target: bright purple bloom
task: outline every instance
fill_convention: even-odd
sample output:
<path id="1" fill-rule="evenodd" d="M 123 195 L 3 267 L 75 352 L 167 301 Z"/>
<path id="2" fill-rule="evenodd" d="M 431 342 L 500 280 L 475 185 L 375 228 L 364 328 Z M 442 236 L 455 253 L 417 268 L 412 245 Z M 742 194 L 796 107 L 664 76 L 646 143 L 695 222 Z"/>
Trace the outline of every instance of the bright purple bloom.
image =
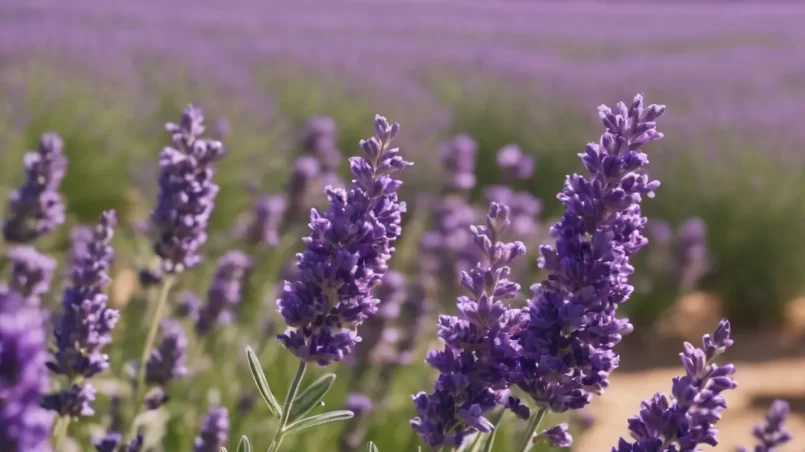
<path id="1" fill-rule="evenodd" d="M 524 180 L 530 178 L 534 172 L 536 164 L 534 156 L 525 155 L 520 147 L 516 145 L 511 144 L 503 147 L 497 152 L 497 161 L 498 167 L 502 170 L 504 178 L 511 178 Z"/>
<path id="2" fill-rule="evenodd" d="M 171 381 L 185 376 L 188 371 L 186 367 L 186 358 L 188 342 L 185 334 L 179 322 L 171 320 L 164 320 L 161 324 L 162 340 L 158 347 L 153 350 L 146 364 L 146 381 L 148 385 L 165 386 Z"/>
<path id="3" fill-rule="evenodd" d="M 46 336 L 43 326 L 43 319 L 40 310 L 28 305 L 20 294 L 8 290 L 0 292 L 0 450 L 12 452 L 49 452 L 51 448 L 48 440 L 53 417 L 51 413 L 40 407 L 40 399 L 49 386 L 45 363 L 47 358 L 46 349 Z"/>
<path id="4" fill-rule="evenodd" d="M 410 422 L 416 433 L 430 446 L 460 447 L 465 437 L 477 431 L 486 432 L 493 430 L 493 425 L 483 416 L 499 405 L 509 405 L 508 389 L 512 375 L 519 372 L 519 346 L 513 338 L 519 331 L 522 318 L 520 310 L 511 308 L 501 301 L 516 298 L 521 287 L 508 279 L 510 271 L 508 264 L 526 252 L 523 242 L 503 243 L 500 238 L 510 225 L 509 208 L 492 202 L 485 226 L 472 226 L 472 232 L 476 246 L 482 251 L 485 261 L 461 276 L 461 282 L 470 295 L 458 297 L 459 316 L 440 315 L 438 336 L 445 342 L 445 349 L 430 351 L 426 361 L 440 372 L 432 394 L 419 393 L 414 398 L 419 416 Z M 516 411 L 520 411 L 524 406 L 512 404 Z"/>
<path id="5" fill-rule="evenodd" d="M 706 444 L 715 447 L 718 443 L 715 425 L 721 418 L 723 412 L 726 408 L 726 402 L 721 393 L 726 390 L 734 389 L 738 386 L 730 376 L 736 371 L 733 364 L 717 365 L 712 362 L 734 343 L 730 337 L 730 323 L 723 319 L 713 335 L 703 335 L 703 348 L 696 348 L 690 343 L 684 343 L 684 351 L 680 356 L 687 375 L 673 378 L 672 399 L 657 393 L 651 400 L 643 401 L 640 413 L 629 419 L 629 429 L 634 442 L 630 442 L 621 438 L 617 447 L 612 448 L 612 452 L 642 452 L 646 451 L 669 452 L 698 450 L 698 446 Z"/>
<path id="6" fill-rule="evenodd" d="M 784 424 L 790 413 L 790 408 L 788 402 L 781 400 L 774 400 L 765 417 L 765 422 L 761 425 L 756 425 L 753 429 L 753 436 L 757 439 L 758 443 L 752 450 L 755 452 L 774 452 L 776 447 L 780 446 L 789 442 L 793 437 L 790 431 L 785 429 Z M 738 452 L 748 452 L 749 449 L 741 447 Z"/>
<path id="7" fill-rule="evenodd" d="M 216 325 L 222 323 L 228 323 L 234 315 L 234 310 L 241 301 L 244 282 L 251 265 L 250 257 L 239 251 L 229 251 L 219 259 L 218 265 L 207 293 L 207 303 L 201 308 L 195 330 L 200 334 L 206 334 Z"/>
<path id="8" fill-rule="evenodd" d="M 220 452 L 221 447 L 225 446 L 228 440 L 229 426 L 229 418 L 228 409 L 221 407 L 211 407 L 201 425 L 199 434 L 195 439 L 193 449 L 194 452 Z"/>
<path id="9" fill-rule="evenodd" d="M 71 285 L 64 290 L 62 304 L 62 314 L 55 327 L 54 333 L 56 348 L 52 361 L 48 363 L 48 367 L 53 373 L 66 375 L 70 381 L 77 376 L 89 378 L 109 367 L 109 357 L 102 353 L 102 348 L 113 341 L 111 332 L 118 319 L 118 311 L 107 307 L 108 298 L 103 289 L 110 281 L 108 271 L 114 257 L 114 251 L 111 242 L 117 220 L 114 210 L 102 213 L 87 251 L 71 272 Z"/>
<path id="10" fill-rule="evenodd" d="M 366 157 L 354 157 L 350 159 L 350 166 L 354 179 L 350 190 L 330 187 L 326 190 L 329 206 L 325 213 L 313 208 L 310 217 L 310 236 L 304 239 L 306 250 L 298 256 L 299 279 L 295 282 L 285 281 L 283 291 L 276 305 L 290 329 L 278 337 L 291 352 L 302 360 L 323 365 L 340 360 L 353 351 L 356 342 L 360 341 L 356 328 L 362 322 L 376 313 L 378 301 L 372 294 L 372 290 L 380 281 L 387 270 L 387 263 L 395 250 L 393 244 L 401 234 L 401 213 L 405 211 L 405 203 L 398 201 L 396 192 L 403 182 L 392 178 L 392 174 L 410 165 L 400 156 L 397 148 L 390 149 L 390 144 L 399 130 L 399 124 L 390 125 L 384 117 L 375 116 L 376 136 L 360 142 Z"/>
<path id="11" fill-rule="evenodd" d="M 474 139 L 466 135 L 458 135 L 449 142 L 442 145 L 438 153 L 438 158 L 446 174 L 445 176 L 446 180 L 445 189 L 449 191 L 462 192 L 467 191 L 475 187 L 476 183 L 475 167 L 478 150 L 478 146 Z"/>
<path id="12" fill-rule="evenodd" d="M 152 228 L 157 235 L 154 250 L 162 259 L 163 270 L 169 273 L 179 273 L 198 264 L 201 260 L 199 250 L 207 241 L 207 228 L 219 187 L 212 181 L 214 173 L 211 165 L 225 154 L 221 142 L 197 138 L 204 132 L 202 111 L 190 105 L 184 111 L 179 124 L 167 123 L 166 130 L 172 134 L 173 147 L 164 147 L 160 155 L 159 193 L 156 207 L 151 214 Z"/>
<path id="13" fill-rule="evenodd" d="M 51 232 L 65 221 L 65 208 L 59 190 L 61 183 L 65 176 L 67 167 L 67 159 L 63 153 L 63 142 L 56 133 L 45 133 L 40 138 L 38 151 L 26 153 L 24 159 L 26 179 L 21 187 L 11 192 L 9 196 L 8 216 L 3 224 L 3 234 L 5 241 L 13 243 L 28 243 Z"/>
<path id="14" fill-rule="evenodd" d="M 29 246 L 14 246 L 7 253 L 7 257 L 12 264 L 10 289 L 23 296 L 31 304 L 36 306 L 40 305 L 40 298 L 49 291 L 57 263 L 57 261 Z"/>
<path id="15" fill-rule="evenodd" d="M 547 280 L 532 286 L 533 296 L 525 310 L 527 319 L 520 340 L 522 347 L 522 373 L 516 382 L 539 406 L 559 413 L 587 406 L 593 393 L 601 394 L 609 384 L 607 377 L 618 366 L 619 356 L 613 349 L 632 328 L 628 320 L 615 317 L 617 306 L 628 299 L 633 289 L 627 282 L 633 270 L 628 258 L 648 243 L 641 233 L 646 221 L 639 210 L 642 195 L 652 196 L 659 183 L 638 172 L 649 161 L 638 147 L 663 137 L 655 128 L 654 120 L 664 113 L 665 106 L 652 105 L 644 108 L 642 96 L 637 95 L 630 107 L 619 102 L 616 113 L 605 106 L 599 107 L 599 115 L 606 129 L 599 143 L 589 143 L 581 159 L 590 174 L 586 177 L 576 174 L 567 177 L 563 191 L 557 196 L 567 209 L 560 221 L 551 228 L 550 233 L 556 240 L 556 247 L 541 246 L 540 266 L 550 273 Z"/>

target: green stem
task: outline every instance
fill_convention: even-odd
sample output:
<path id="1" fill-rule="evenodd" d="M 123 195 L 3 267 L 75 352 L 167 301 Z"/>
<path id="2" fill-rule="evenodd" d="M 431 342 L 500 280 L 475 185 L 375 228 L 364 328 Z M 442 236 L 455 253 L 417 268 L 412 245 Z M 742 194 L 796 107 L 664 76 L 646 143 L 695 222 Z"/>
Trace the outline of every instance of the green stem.
<path id="1" fill-rule="evenodd" d="M 525 435 L 522 442 L 518 448 L 516 452 L 526 452 L 530 447 L 531 441 L 537 429 L 547 413 L 547 408 L 540 408 L 530 419 L 526 429 Z"/>
<path id="2" fill-rule="evenodd" d="M 278 450 L 283 438 L 284 430 L 288 423 L 292 407 L 302 381 L 307 365 L 305 361 L 300 360 L 296 375 L 291 383 L 283 406 L 279 424 L 278 425 L 271 443 L 267 452 L 274 452 Z"/>
<path id="3" fill-rule="evenodd" d="M 159 325 L 162 319 L 163 314 L 167 301 L 169 292 L 174 282 L 174 276 L 166 276 L 162 283 L 156 307 L 153 313 L 145 343 L 138 365 L 138 369 L 135 393 L 133 400 L 135 404 L 134 415 L 132 419 L 132 430 L 134 426 L 134 420 L 139 412 L 142 404 L 142 400 L 145 396 L 145 383 L 147 363 L 153 349 Z"/>
<path id="4" fill-rule="evenodd" d="M 53 425 L 52 440 L 54 450 L 59 450 L 64 440 L 67 436 L 68 431 L 71 418 L 68 416 L 59 416 Z"/>

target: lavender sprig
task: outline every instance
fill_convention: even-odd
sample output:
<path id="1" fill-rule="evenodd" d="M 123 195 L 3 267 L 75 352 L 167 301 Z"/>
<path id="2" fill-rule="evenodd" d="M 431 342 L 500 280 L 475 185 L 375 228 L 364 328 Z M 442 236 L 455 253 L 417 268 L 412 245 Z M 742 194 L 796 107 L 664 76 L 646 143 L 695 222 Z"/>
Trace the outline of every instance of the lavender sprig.
<path id="1" fill-rule="evenodd" d="M 714 446 L 718 444 L 715 425 L 721 418 L 723 412 L 726 408 L 726 402 L 721 393 L 726 390 L 734 389 L 738 386 L 730 376 L 736 371 L 733 364 L 717 365 L 712 362 L 734 343 L 730 336 L 730 325 L 728 321 L 722 320 L 713 335 L 703 335 L 703 348 L 696 348 L 688 342 L 684 343 L 684 351 L 680 356 L 687 374 L 673 379 L 671 399 L 658 393 L 648 401 L 642 401 L 640 414 L 629 419 L 629 429 L 634 443 L 621 438 L 617 447 L 612 447 L 612 452 L 677 451 L 693 451 L 703 444 Z"/>
<path id="2" fill-rule="evenodd" d="M 41 297 L 49 291 L 57 263 L 55 259 L 41 253 L 31 246 L 18 245 L 13 247 L 8 251 L 7 256 L 12 265 L 10 285 L 10 289 L 23 296 L 31 306 L 39 306 L 41 302 Z"/>
<path id="3" fill-rule="evenodd" d="M 164 320 L 161 325 L 162 333 L 162 340 L 158 347 L 152 352 L 146 365 L 146 384 L 164 387 L 171 381 L 182 377 L 186 375 L 188 371 L 185 364 L 188 343 L 187 338 L 181 326 L 178 322 L 171 320 Z"/>
<path id="4" fill-rule="evenodd" d="M 518 284 L 507 279 L 510 272 L 508 264 L 526 252 L 523 242 L 506 243 L 501 241 L 501 236 L 510 226 L 508 206 L 492 203 L 485 226 L 471 227 L 474 241 L 485 257 L 486 264 L 480 263 L 470 271 L 462 273 L 461 282 L 470 295 L 458 297 L 459 316 L 439 316 L 439 336 L 445 343 L 445 350 L 430 352 L 426 361 L 440 372 L 433 394 L 420 393 L 414 396 L 418 417 L 411 421 L 414 431 L 430 446 L 459 447 L 467 436 L 475 432 L 490 432 L 494 425 L 483 416 L 498 405 L 510 405 L 510 397 L 504 397 L 512 379 L 511 375 L 518 372 L 519 345 L 514 339 L 522 322 L 520 310 L 510 308 L 501 301 L 515 298 L 520 288 Z"/>
<path id="5" fill-rule="evenodd" d="M 589 143 L 580 158 L 589 172 L 588 178 L 577 174 L 567 177 L 563 191 L 557 197 L 567 209 L 560 221 L 551 228 L 550 235 L 556 239 L 556 247 L 541 246 L 539 265 L 550 273 L 548 279 L 532 287 L 533 295 L 525 311 L 527 319 L 520 340 L 522 347 L 522 374 L 517 376 L 517 385 L 535 401 L 538 407 L 537 417 L 548 410 L 559 413 L 584 407 L 590 402 L 592 393 L 601 394 L 609 384 L 607 377 L 618 366 L 619 356 L 612 348 L 633 328 L 628 320 L 615 317 L 617 306 L 627 300 L 633 289 L 627 282 L 633 270 L 628 258 L 648 243 L 641 232 L 646 222 L 640 211 L 642 195 L 652 196 L 659 183 L 638 172 L 649 161 L 639 147 L 664 136 L 656 130 L 655 121 L 666 111 L 663 105 L 644 106 L 643 97 L 637 94 L 630 107 L 620 102 L 615 113 L 606 106 L 599 107 L 599 115 L 606 130 L 598 143 Z M 524 450 L 539 423 L 533 423 L 519 450 Z"/>
<path id="6" fill-rule="evenodd" d="M 323 366 L 333 361 L 338 361 L 351 352 L 360 339 L 355 328 L 362 322 L 376 313 L 378 301 L 370 292 L 387 270 L 387 263 L 394 251 L 393 243 L 400 235 L 401 213 L 405 211 L 405 203 L 398 201 L 396 192 L 403 182 L 391 178 L 392 174 L 410 165 L 400 156 L 397 148 L 390 149 L 390 144 L 400 128 L 398 124 L 390 125 L 384 117 L 376 116 L 376 136 L 360 143 L 367 156 L 350 158 L 350 167 L 355 178 L 351 189 L 327 187 L 329 207 L 325 213 L 313 208 L 310 218 L 311 235 L 304 239 L 307 248 L 298 257 L 299 280 L 295 282 L 285 281 L 283 292 L 277 303 L 279 311 L 290 328 L 278 337 L 285 347 L 304 362 L 316 362 Z"/>
<path id="7" fill-rule="evenodd" d="M 25 153 L 24 160 L 26 179 L 22 186 L 12 192 L 9 196 L 8 216 L 3 225 L 3 234 L 5 241 L 13 243 L 29 243 L 51 232 L 65 221 L 65 209 L 59 189 L 67 168 L 67 159 L 63 152 L 63 142 L 56 133 L 45 133 L 40 138 L 38 151 Z"/>
<path id="8" fill-rule="evenodd" d="M 27 304 L 20 294 L 9 290 L 0 290 L 0 450 L 6 451 L 31 452 L 50 452 L 51 448 L 48 439 L 53 417 L 51 413 L 39 406 L 40 398 L 49 385 L 45 363 L 47 358 L 46 349 L 46 337 L 40 310 Z"/>
<path id="9" fill-rule="evenodd" d="M 242 297 L 244 280 L 251 266 L 250 258 L 245 254 L 239 251 L 229 251 L 221 257 L 207 293 L 207 303 L 201 308 L 196 325 L 196 331 L 200 334 L 206 334 L 216 325 L 220 323 L 228 323 L 233 315 L 236 308 Z"/>
<path id="10" fill-rule="evenodd" d="M 774 452 L 778 446 L 781 446 L 791 441 L 793 437 L 790 431 L 785 429 L 784 424 L 790 413 L 790 408 L 788 402 L 781 400 L 775 400 L 771 405 L 765 417 L 765 423 L 753 427 L 753 435 L 757 440 L 757 445 L 752 450 L 755 452 Z M 749 452 L 750 448 L 740 447 L 737 452 Z"/>
<path id="11" fill-rule="evenodd" d="M 207 415 L 202 423 L 200 431 L 194 442 L 193 448 L 193 452 L 220 452 L 221 447 L 225 446 L 228 440 L 229 426 L 229 414 L 227 409 L 222 407 L 211 407 Z"/>

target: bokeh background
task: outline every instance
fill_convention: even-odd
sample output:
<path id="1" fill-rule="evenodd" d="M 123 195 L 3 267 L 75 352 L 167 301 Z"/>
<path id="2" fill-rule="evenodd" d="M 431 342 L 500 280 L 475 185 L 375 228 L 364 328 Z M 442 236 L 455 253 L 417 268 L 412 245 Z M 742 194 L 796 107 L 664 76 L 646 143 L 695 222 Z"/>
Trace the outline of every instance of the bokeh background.
<path id="1" fill-rule="evenodd" d="M 805 438 L 805 298 L 805 223 L 805 8 L 794 2 L 585 2 L 393 0 L 285 1 L 142 0 L 129 2 L 9 0 L 0 3 L 0 196 L 23 181 L 22 154 L 35 147 L 42 131 L 60 132 L 71 164 L 62 188 L 68 206 L 69 224 L 37 247 L 59 257 L 69 248 L 69 226 L 94 222 L 101 210 L 115 207 L 127 232 L 118 234 L 111 297 L 125 311 L 111 353 L 114 371 L 99 386 L 101 408 L 116 392 L 125 391 L 124 362 L 139 353 L 146 292 L 138 284 L 137 271 L 149 262 L 149 244 L 131 227 L 146 218 L 155 200 L 158 151 L 170 141 L 162 124 L 177 120 L 187 102 L 203 106 L 210 134 L 220 136 L 230 153 L 218 166 L 220 188 L 205 265 L 183 278 L 180 287 L 203 295 L 218 256 L 233 247 L 232 228 L 258 195 L 281 192 L 303 147 L 300 141 L 308 118 L 327 115 L 337 123 L 336 146 L 346 156 L 359 153 L 358 140 L 370 135 L 373 114 L 380 113 L 402 124 L 399 144 L 416 166 L 406 173 L 402 196 L 411 206 L 394 268 L 405 273 L 417 258 L 417 242 L 429 222 L 425 198 L 438 195 L 445 178 L 437 154 L 456 134 L 467 134 L 477 142 L 476 186 L 468 197 L 483 210 L 485 186 L 504 182 L 543 201 L 535 234 L 542 234 L 561 211 L 556 196 L 566 174 L 582 170 L 577 154 L 601 133 L 595 108 L 644 93 L 648 101 L 669 106 L 659 126 L 667 138 L 649 147 L 651 174 L 663 182 L 656 198 L 644 202 L 652 244 L 636 258 L 635 295 L 625 307 L 637 330 L 620 348 L 623 356 L 611 389 L 579 419 L 570 420 L 580 434 L 574 451 L 607 450 L 626 430 L 626 418 L 638 411 L 640 399 L 670 388 L 670 377 L 681 372 L 677 355 L 684 339 L 695 343 L 725 315 L 732 321 L 737 343 L 728 356 L 738 367 L 739 389 L 729 396 L 720 451 L 751 443 L 750 428 L 776 396 L 792 402 L 791 430 Z M 242 352 L 244 344 L 259 345 L 268 378 L 278 394 L 283 394 L 296 366 L 285 351 L 261 329 L 262 321 L 275 317 L 273 301 L 283 265 L 300 247 L 303 230 L 297 230 L 251 274 L 247 313 L 202 347 L 194 337 L 195 371 L 156 417 L 148 440 L 168 451 L 188 450 L 209 403 L 227 403 L 233 414 L 231 439 L 245 432 L 259 445 L 273 429 L 262 404 L 238 412 L 238 403 L 255 395 Z M 450 312 L 454 297 L 436 299 L 412 363 L 396 373 L 390 389 L 365 423 L 366 438 L 376 441 L 381 451 L 413 451 L 418 443 L 407 423 L 415 414 L 409 395 L 430 388 L 435 373 L 421 362 L 428 348 L 438 346 L 433 330 L 438 312 Z M 528 180 L 503 179 L 495 164 L 498 149 L 513 143 L 535 159 L 535 172 Z M 330 426 L 285 444 L 292 450 L 336 450 L 342 427 Z M 343 407 L 350 385 L 350 363 L 337 365 L 338 383 L 325 400 L 330 407 Z M 104 408 L 93 419 L 70 430 L 78 445 L 103 429 Z M 535 265 L 536 247 L 530 248 L 530 267 L 520 282 L 526 288 L 542 277 Z M 496 450 L 506 450 L 519 424 L 505 423 Z M 783 451 L 802 450 L 802 441 Z M 58 289 L 49 302 L 58 304 Z"/>

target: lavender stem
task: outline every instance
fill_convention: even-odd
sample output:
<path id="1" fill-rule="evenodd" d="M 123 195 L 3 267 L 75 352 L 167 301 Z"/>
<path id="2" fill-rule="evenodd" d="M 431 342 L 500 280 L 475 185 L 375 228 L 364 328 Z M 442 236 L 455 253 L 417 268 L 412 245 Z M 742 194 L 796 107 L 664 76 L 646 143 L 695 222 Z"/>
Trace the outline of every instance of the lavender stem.
<path id="1" fill-rule="evenodd" d="M 542 421 L 547 413 L 547 408 L 541 408 L 532 416 L 527 425 L 525 435 L 522 442 L 518 448 L 516 452 L 526 452 L 530 447 L 531 441 L 539 426 Z"/>
<path id="2" fill-rule="evenodd" d="M 59 416 L 54 423 L 53 428 L 52 436 L 53 440 L 53 448 L 58 451 L 67 435 L 71 418 L 68 416 Z"/>
<path id="3" fill-rule="evenodd" d="M 267 452 L 275 452 L 278 450 L 283 439 L 283 434 L 289 420 L 293 403 L 299 389 L 307 367 L 307 362 L 300 360 L 296 375 L 290 385 L 282 410 L 281 418 L 271 443 Z"/>
<path id="4" fill-rule="evenodd" d="M 138 367 L 137 380 L 135 390 L 135 396 L 133 400 L 135 404 L 134 417 L 132 420 L 132 429 L 134 426 L 134 419 L 139 412 L 145 392 L 145 382 L 147 363 L 153 349 L 157 331 L 163 316 L 164 309 L 166 305 L 169 292 L 175 281 L 174 277 L 170 275 L 166 275 L 162 282 L 158 299 L 150 324 L 144 348 L 138 363 Z"/>

